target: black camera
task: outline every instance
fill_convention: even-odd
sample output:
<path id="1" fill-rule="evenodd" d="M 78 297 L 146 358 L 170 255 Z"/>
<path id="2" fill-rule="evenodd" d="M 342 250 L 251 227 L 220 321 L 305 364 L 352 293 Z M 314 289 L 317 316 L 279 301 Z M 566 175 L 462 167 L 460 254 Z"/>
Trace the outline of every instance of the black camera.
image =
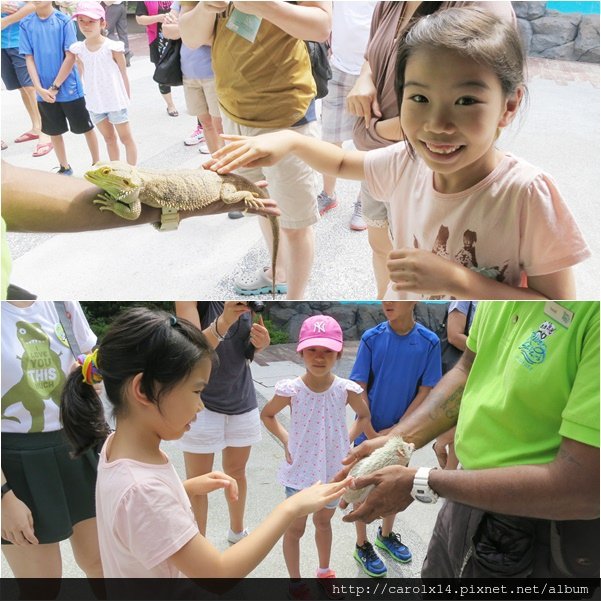
<path id="1" fill-rule="evenodd" d="M 264 311 L 265 307 L 265 303 L 261 301 L 247 301 L 247 305 L 251 310 L 252 311 L 256 313 L 261 313 Z"/>

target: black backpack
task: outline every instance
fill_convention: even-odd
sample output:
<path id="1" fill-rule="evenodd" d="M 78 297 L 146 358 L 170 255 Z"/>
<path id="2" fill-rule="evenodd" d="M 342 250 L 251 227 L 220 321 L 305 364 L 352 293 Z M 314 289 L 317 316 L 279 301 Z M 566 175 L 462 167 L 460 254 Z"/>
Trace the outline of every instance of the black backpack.
<path id="1" fill-rule="evenodd" d="M 328 55 L 329 49 L 329 44 L 325 42 L 305 41 L 310 58 L 313 77 L 315 81 L 317 90 L 316 97 L 318 99 L 325 97 L 328 93 L 328 81 L 333 77 Z"/>
<path id="2" fill-rule="evenodd" d="M 464 352 L 449 343 L 447 332 L 448 310 L 449 302 L 429 302 L 431 303 L 418 302 L 415 307 L 414 314 L 417 321 L 433 332 L 439 337 L 441 346 L 442 370 L 443 375 L 455 365 Z M 473 306 L 471 303 L 467 316 L 465 333 L 467 334 L 469 327 L 470 316 L 473 311 Z"/>

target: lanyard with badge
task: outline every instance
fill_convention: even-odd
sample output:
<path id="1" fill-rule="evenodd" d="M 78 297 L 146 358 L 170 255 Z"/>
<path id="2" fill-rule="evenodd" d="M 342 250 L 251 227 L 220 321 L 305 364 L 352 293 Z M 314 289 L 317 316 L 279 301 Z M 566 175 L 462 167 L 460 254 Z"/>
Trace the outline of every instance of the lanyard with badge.
<path id="1" fill-rule="evenodd" d="M 233 32 L 250 42 L 254 43 L 261 24 L 262 18 L 255 15 L 243 13 L 234 7 L 227 21 L 225 26 Z"/>

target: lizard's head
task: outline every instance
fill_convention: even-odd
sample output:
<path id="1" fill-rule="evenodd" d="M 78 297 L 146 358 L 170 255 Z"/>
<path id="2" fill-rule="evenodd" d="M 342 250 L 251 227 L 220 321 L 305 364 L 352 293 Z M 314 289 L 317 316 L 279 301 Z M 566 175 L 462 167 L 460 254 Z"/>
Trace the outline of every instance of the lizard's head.
<path id="1" fill-rule="evenodd" d="M 109 162 L 98 162 L 89 170 L 84 175 L 85 179 L 109 193 L 114 198 L 125 198 L 132 192 L 136 190 L 142 185 L 142 181 L 134 166 L 118 161 L 113 161 Z"/>

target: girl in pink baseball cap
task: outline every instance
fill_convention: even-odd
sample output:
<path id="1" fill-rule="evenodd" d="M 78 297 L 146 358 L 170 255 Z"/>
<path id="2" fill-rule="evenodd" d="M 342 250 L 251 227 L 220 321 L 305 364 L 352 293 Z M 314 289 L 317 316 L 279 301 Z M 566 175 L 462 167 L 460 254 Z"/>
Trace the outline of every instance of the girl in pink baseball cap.
<path id="1" fill-rule="evenodd" d="M 377 435 L 372 426 L 369 409 L 362 395 L 363 389 L 354 382 L 334 375 L 331 371 L 342 354 L 343 342 L 342 328 L 335 319 L 326 315 L 316 315 L 306 319 L 301 326 L 297 351 L 301 354 L 306 370 L 305 374 L 294 379 L 282 380 L 276 384 L 274 397 L 262 410 L 261 417 L 267 429 L 281 441 L 284 447 L 285 459 L 278 472 L 279 481 L 285 488 L 287 498 L 317 481 L 328 482 L 341 469 L 342 461 L 351 446 L 346 421 L 346 404 L 350 406 L 358 416 L 353 431 L 364 432 L 369 439 Z M 319 564 L 316 576 L 329 594 L 335 573 L 329 566 L 332 540 L 331 520 L 338 504 L 337 500 L 314 514 L 315 535 Z M 306 520 L 305 516 L 293 521 L 284 535 L 283 551 L 291 581 L 289 593 L 292 599 L 309 598 L 307 584 L 300 580 L 300 540 L 305 530 Z M 291 412 L 289 431 L 274 417 L 288 405 Z"/>

